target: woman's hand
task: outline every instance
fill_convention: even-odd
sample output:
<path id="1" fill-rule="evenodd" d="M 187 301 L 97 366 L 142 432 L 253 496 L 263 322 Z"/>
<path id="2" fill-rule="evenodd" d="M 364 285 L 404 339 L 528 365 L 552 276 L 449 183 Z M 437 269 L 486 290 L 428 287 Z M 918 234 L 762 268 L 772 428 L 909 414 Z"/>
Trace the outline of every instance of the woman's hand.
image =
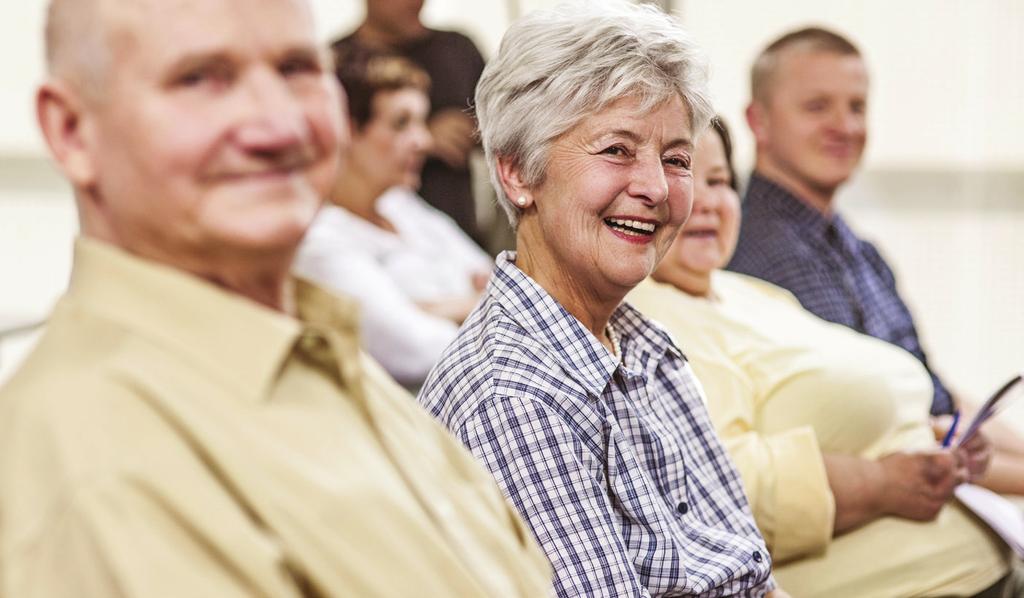
<path id="1" fill-rule="evenodd" d="M 471 276 L 471 280 L 473 287 L 477 293 L 481 293 L 486 287 L 491 276 L 491 271 L 479 271 L 473 273 Z"/>
<path id="2" fill-rule="evenodd" d="M 967 463 L 963 451 L 944 449 L 935 451 L 908 453 L 894 453 L 879 459 L 884 481 L 881 487 L 879 507 L 880 513 L 919 521 L 932 521 L 952 496 L 956 486 L 968 479 Z"/>
<path id="3" fill-rule="evenodd" d="M 983 478 L 991 462 L 994 450 L 993 444 L 984 433 L 978 432 L 966 443 L 962 446 L 957 447 L 957 451 L 961 452 L 967 465 L 969 482 L 975 482 Z M 953 418 L 947 415 L 933 417 L 931 421 L 933 430 L 937 440 L 941 442 L 952 424 Z M 957 442 L 957 436 L 953 437 L 953 444 Z"/>
<path id="4" fill-rule="evenodd" d="M 475 307 L 479 300 L 479 295 L 475 294 L 466 296 L 454 297 L 448 299 L 429 302 L 417 302 L 417 306 L 424 311 L 438 317 L 449 320 L 457 324 L 461 325 Z"/>
<path id="5" fill-rule="evenodd" d="M 956 449 L 962 453 L 962 457 L 965 461 L 968 473 L 967 481 L 972 482 L 982 479 L 987 471 L 992 459 L 993 453 L 993 445 L 985 435 L 979 432 L 966 443 Z"/>
<path id="6" fill-rule="evenodd" d="M 829 482 L 836 504 L 834 535 L 838 535 L 887 515 L 919 521 L 929 521 L 935 518 L 941 509 L 952 496 L 955 487 L 967 479 L 967 467 L 962 453 L 948 449 L 931 451 L 893 453 L 875 461 L 845 455 L 825 454 L 824 459 Z"/>
<path id="7" fill-rule="evenodd" d="M 428 124 L 433 140 L 431 153 L 446 163 L 452 168 L 461 170 L 467 167 L 468 157 L 476 142 L 474 135 L 476 126 L 474 120 L 467 114 L 457 108 L 450 108 L 439 111 L 431 118 Z"/>

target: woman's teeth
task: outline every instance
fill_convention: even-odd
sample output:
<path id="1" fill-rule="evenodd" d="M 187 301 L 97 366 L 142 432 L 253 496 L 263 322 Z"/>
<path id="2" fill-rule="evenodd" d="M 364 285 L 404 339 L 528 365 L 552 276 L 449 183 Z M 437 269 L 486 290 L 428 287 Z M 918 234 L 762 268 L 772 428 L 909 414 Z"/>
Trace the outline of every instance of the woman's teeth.
<path id="1" fill-rule="evenodd" d="M 656 229 L 657 224 L 626 219 L 608 218 L 604 220 L 607 225 L 623 233 L 636 236 L 640 236 L 653 234 Z"/>

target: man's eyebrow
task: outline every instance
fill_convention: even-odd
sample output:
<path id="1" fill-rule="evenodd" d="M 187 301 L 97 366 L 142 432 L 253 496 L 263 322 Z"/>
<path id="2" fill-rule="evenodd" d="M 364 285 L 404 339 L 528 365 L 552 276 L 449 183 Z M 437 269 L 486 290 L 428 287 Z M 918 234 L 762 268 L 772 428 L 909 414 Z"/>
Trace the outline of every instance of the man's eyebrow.
<path id="1" fill-rule="evenodd" d="M 288 47 L 276 54 L 277 60 L 304 60 L 319 63 L 324 63 L 329 54 L 326 51 L 315 45 L 307 44 L 298 44 Z"/>
<path id="2" fill-rule="evenodd" d="M 228 49 L 201 50 L 183 55 L 174 61 L 168 70 L 171 78 L 196 68 L 211 66 L 236 66 L 242 59 Z M 307 61 L 318 64 L 325 64 L 327 54 L 314 44 L 295 44 L 272 54 L 274 61 L 296 60 Z"/>
<path id="3" fill-rule="evenodd" d="M 225 50 L 214 49 L 207 51 L 199 51 L 186 54 L 175 60 L 167 70 L 171 79 L 180 74 L 186 73 L 196 68 L 204 67 L 214 65 L 230 66 L 235 64 L 236 60 L 231 53 Z"/>

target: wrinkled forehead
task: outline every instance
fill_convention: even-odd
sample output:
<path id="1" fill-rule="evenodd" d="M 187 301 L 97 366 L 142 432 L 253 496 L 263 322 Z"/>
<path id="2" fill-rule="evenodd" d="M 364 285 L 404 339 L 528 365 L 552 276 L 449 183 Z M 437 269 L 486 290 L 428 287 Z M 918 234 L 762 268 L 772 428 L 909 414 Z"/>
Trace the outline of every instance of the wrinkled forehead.
<path id="1" fill-rule="evenodd" d="M 311 8 L 306 0 L 100 0 L 103 4 L 107 35 L 115 67 L 131 63 L 144 68 L 153 68 L 172 63 L 184 56 L 209 53 L 272 54 L 296 47 L 316 48 L 315 26 Z"/>

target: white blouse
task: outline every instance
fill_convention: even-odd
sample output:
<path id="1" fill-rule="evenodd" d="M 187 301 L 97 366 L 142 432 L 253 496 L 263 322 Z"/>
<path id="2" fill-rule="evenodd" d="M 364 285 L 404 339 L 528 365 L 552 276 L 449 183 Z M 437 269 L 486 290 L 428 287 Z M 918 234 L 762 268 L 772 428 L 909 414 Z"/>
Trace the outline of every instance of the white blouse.
<path id="1" fill-rule="evenodd" d="M 396 187 L 386 192 L 377 202 L 379 213 L 394 225 L 397 233 L 384 230 L 336 205 L 326 205 L 315 220 L 299 250 L 294 268 L 296 273 L 358 300 L 361 305 L 361 336 L 364 347 L 397 381 L 410 386 L 420 385 L 447 345 L 455 338 L 458 327 L 453 321 L 423 311 L 417 304 L 465 297 L 475 293 L 471 275 L 477 273 L 488 274 L 494 263 L 449 217 L 432 207 L 410 190 Z"/>

